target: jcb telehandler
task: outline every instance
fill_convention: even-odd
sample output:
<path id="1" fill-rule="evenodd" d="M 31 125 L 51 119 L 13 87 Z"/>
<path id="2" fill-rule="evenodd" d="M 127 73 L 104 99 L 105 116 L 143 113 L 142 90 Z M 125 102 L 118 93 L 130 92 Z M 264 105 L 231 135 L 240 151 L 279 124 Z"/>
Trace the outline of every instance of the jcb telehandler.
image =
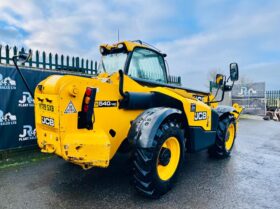
<path id="1" fill-rule="evenodd" d="M 195 90 L 169 84 L 164 54 L 152 47 L 139 41 L 126 41 L 111 45 L 100 45 L 101 58 L 98 76 L 90 78 L 68 75 L 63 76 L 53 75 L 44 80 L 36 87 L 34 99 L 35 103 L 35 116 L 38 144 L 42 152 L 55 154 L 66 160 L 79 165 L 86 169 L 96 166 L 101 167 L 108 167 L 112 159 L 118 150 L 130 152 L 132 157 L 131 162 L 131 174 L 133 184 L 137 191 L 150 197 L 159 197 L 168 191 L 172 186 L 179 168 L 183 161 L 185 152 L 196 152 L 201 150 L 208 149 L 210 155 L 219 158 L 225 158 L 229 156 L 233 147 L 236 136 L 237 124 L 242 108 L 237 105 L 231 107 L 219 106 L 215 96 L 210 93 Z M 223 97 L 225 91 L 231 91 L 234 83 L 238 78 L 238 66 L 235 62 L 230 67 L 230 75 L 227 80 L 225 76 L 220 74 L 216 75 L 216 82 Z M 231 85 L 227 84 L 230 78 Z"/>

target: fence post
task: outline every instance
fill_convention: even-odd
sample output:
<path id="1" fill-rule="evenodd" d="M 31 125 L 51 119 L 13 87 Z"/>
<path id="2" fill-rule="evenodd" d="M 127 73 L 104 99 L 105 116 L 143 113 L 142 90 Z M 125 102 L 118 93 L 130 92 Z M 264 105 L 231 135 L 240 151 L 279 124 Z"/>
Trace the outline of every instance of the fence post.
<path id="1" fill-rule="evenodd" d="M 44 50 L 42 54 L 43 70 L 44 69 L 46 69 L 46 54 Z"/>
<path id="2" fill-rule="evenodd" d="M 89 62 L 87 58 L 86 63 L 86 69 L 87 75 L 89 72 L 88 73 L 89 66 Z"/>
<path id="3" fill-rule="evenodd" d="M 90 74 L 93 74 L 93 61 L 91 59 L 90 64 Z"/>
<path id="4" fill-rule="evenodd" d="M 84 72 L 84 59 L 82 57 L 81 64 L 81 71 Z"/>
<path id="5" fill-rule="evenodd" d="M 17 47 L 15 45 L 13 48 L 13 56 L 16 56 L 17 54 Z"/>
<path id="6" fill-rule="evenodd" d="M 212 81 L 209 82 L 210 89 L 210 93 L 212 93 L 212 87 L 213 89 L 212 85 Z"/>
<path id="7" fill-rule="evenodd" d="M 272 91 L 269 91 L 270 102 L 270 106 L 273 106 Z"/>
<path id="8" fill-rule="evenodd" d="M 97 61 L 95 61 L 95 67 L 94 70 L 96 76 L 97 74 Z"/>
<path id="9" fill-rule="evenodd" d="M 49 53 L 49 69 L 52 69 L 52 53 Z"/>
<path id="10" fill-rule="evenodd" d="M 280 107 L 280 89 L 278 92 L 278 105 L 277 105 L 279 109 Z"/>
<path id="11" fill-rule="evenodd" d="M 76 63 L 75 67 L 76 67 L 75 71 L 78 72 L 80 71 L 80 68 L 79 57 L 76 57 Z"/>
<path id="12" fill-rule="evenodd" d="M 31 56 L 31 58 L 28 60 L 30 69 L 32 66 L 33 60 L 32 62 L 33 58 L 32 54 L 33 56 L 33 53 L 31 49 L 30 49 L 29 48 L 29 53 Z"/>
<path id="13" fill-rule="evenodd" d="M 7 44 L 5 48 L 6 58 L 6 64 L 9 64 L 10 58 L 9 54 L 9 50 L 10 50 L 8 45 Z"/>
<path id="14" fill-rule="evenodd" d="M 25 54 L 25 49 L 22 47 L 20 51 L 21 54 Z M 20 64 L 23 66 L 25 66 L 25 63 Z"/>
<path id="15" fill-rule="evenodd" d="M 2 62 L 2 45 L 0 43 L 0 65 Z"/>
<path id="16" fill-rule="evenodd" d="M 72 64 L 71 71 L 73 71 L 75 67 L 75 59 L 76 58 L 72 57 Z"/>
<path id="17" fill-rule="evenodd" d="M 66 67 L 68 71 L 69 69 L 69 56 L 67 56 L 66 59 Z"/>
<path id="18" fill-rule="evenodd" d="M 17 47 L 15 45 L 13 48 L 13 55 L 16 56 L 17 54 Z"/>
<path id="19" fill-rule="evenodd" d="M 269 91 L 269 105 L 272 106 L 272 91 Z"/>
<path id="20" fill-rule="evenodd" d="M 58 67 L 58 54 L 56 52 L 55 57 L 55 68 L 57 71 Z"/>
<path id="21" fill-rule="evenodd" d="M 266 108 L 267 110 L 268 102 L 268 91 L 266 91 L 265 94 Z"/>
<path id="22" fill-rule="evenodd" d="M 60 65 L 62 70 L 64 67 L 64 55 L 61 55 L 61 64 Z"/>
<path id="23" fill-rule="evenodd" d="M 37 50 L 36 49 L 35 56 L 36 67 L 39 68 L 39 51 Z"/>

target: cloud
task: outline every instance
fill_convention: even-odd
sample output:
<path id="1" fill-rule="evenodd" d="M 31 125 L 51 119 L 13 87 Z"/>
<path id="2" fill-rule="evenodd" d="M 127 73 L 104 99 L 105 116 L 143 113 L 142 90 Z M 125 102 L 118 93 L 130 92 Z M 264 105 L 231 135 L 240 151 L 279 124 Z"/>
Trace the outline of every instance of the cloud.
<path id="1" fill-rule="evenodd" d="M 19 1 L 12 1 L 4 0 L 0 7 L 0 18 L 4 20 L 9 24 L 18 26 L 30 34 L 24 39 L 24 44 L 30 47 L 50 51 L 56 51 L 60 53 L 66 53 L 77 54 L 89 57 L 91 53 L 97 55 L 99 44 L 105 42 L 112 42 L 117 40 L 117 30 L 120 30 L 121 39 L 127 39 L 132 40 L 137 39 L 152 40 L 156 40 L 159 34 L 167 34 L 160 36 L 170 37 L 169 29 L 162 24 L 157 24 L 161 21 L 166 21 L 170 16 L 174 15 L 175 9 L 158 0 L 154 2 L 154 6 L 149 7 L 145 1 L 128 1 L 124 0 L 107 2 L 108 1 L 75 1 L 71 0 L 67 1 L 57 1 L 51 0 L 47 2 L 41 1 L 29 1 L 25 4 L 20 3 L 17 7 L 13 6 Z M 11 11 L 20 18 L 14 18 Z"/>
<path id="2" fill-rule="evenodd" d="M 13 26 L 3 26 L 1 27 L 0 28 L 0 38 L 1 36 L 0 44 L 10 43 L 15 45 L 20 44 L 21 40 L 22 42 L 23 37 L 19 29 Z"/>
<path id="3" fill-rule="evenodd" d="M 230 62 L 238 62 L 240 66 L 240 74 L 245 76 L 252 77 L 256 81 L 266 81 L 268 88 L 280 89 L 280 85 L 275 76 L 279 74 L 280 66 L 279 62 L 280 56 L 280 48 L 278 47 L 280 43 L 279 32 L 280 34 L 280 25 L 279 21 L 280 17 L 279 7 L 274 4 L 269 6 L 262 6 L 254 9 L 255 13 L 238 12 L 227 15 L 223 15 L 221 20 L 219 13 L 216 19 L 209 20 L 199 19 L 202 28 L 201 32 L 172 41 L 159 43 L 156 45 L 160 48 L 165 50 L 169 56 L 169 60 L 172 72 L 181 75 L 185 85 L 197 88 L 204 88 L 207 77 L 207 72 L 214 69 L 222 70 L 220 71 L 228 73 L 228 66 Z M 214 9 L 210 15 L 209 11 L 199 10 L 199 14 L 207 14 L 211 17 L 216 15 Z M 253 64 L 258 67 L 253 74 L 249 69 Z M 239 8 L 234 7 L 234 11 L 239 11 Z M 265 68 L 267 73 L 263 73 L 264 71 L 261 67 Z M 242 10 L 242 3 L 240 7 Z M 217 9 L 221 9 L 219 6 Z"/>
<path id="4" fill-rule="evenodd" d="M 239 63 L 241 75 L 251 76 L 256 81 L 266 81 L 269 88 L 280 88 L 275 75 L 279 75 L 280 46 L 280 2 L 275 0 L 270 1 L 258 0 L 254 1 L 228 0 L 190 1 L 178 0 L 174 1 L 120 0 L 104 1 L 100 0 L 92 1 L 58 0 L 41 1 L 31 0 L 27 1 L 11 0 L 1 0 L 0 7 L 0 20 L 6 24 L 0 26 L 1 41 L 12 44 L 23 45 L 31 48 L 95 59 L 99 59 L 98 48 L 99 43 L 111 43 L 117 41 L 117 30 L 120 29 L 120 36 L 122 40 L 126 39 L 130 40 L 141 39 L 155 45 L 163 51 L 167 53 L 171 74 L 181 75 L 184 85 L 193 88 L 205 88 L 208 71 L 215 69 L 227 73 L 229 63 L 235 61 Z"/>

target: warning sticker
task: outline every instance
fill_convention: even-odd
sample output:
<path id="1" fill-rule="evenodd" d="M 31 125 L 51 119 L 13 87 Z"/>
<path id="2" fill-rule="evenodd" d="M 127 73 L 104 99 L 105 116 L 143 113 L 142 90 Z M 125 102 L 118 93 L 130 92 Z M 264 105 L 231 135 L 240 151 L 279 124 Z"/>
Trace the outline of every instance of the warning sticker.
<path id="1" fill-rule="evenodd" d="M 64 112 L 66 114 L 76 113 L 77 112 L 72 102 L 73 101 L 70 101 L 67 107 Z"/>

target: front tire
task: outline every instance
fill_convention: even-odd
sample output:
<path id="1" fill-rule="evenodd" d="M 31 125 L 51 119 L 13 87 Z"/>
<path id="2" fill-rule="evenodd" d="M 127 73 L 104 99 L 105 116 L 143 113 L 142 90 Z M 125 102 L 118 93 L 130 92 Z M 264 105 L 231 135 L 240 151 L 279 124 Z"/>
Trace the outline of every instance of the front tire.
<path id="1" fill-rule="evenodd" d="M 233 148 L 236 136 L 236 123 L 234 117 L 231 115 L 227 115 L 229 116 L 224 116 L 220 119 L 218 127 L 217 132 L 215 143 L 213 146 L 208 149 L 208 152 L 211 157 L 220 158 L 226 158 L 230 156 L 232 149 Z"/>
<path id="2" fill-rule="evenodd" d="M 180 124 L 174 121 L 167 121 L 162 124 L 157 131 L 152 143 L 155 144 L 154 148 L 144 148 L 136 147 L 133 154 L 132 171 L 132 182 L 135 188 L 139 193 L 152 198 L 158 198 L 169 191 L 172 187 L 176 179 L 177 174 L 180 167 L 184 158 L 185 148 L 184 150 L 185 145 L 183 132 L 181 128 L 180 129 Z"/>

